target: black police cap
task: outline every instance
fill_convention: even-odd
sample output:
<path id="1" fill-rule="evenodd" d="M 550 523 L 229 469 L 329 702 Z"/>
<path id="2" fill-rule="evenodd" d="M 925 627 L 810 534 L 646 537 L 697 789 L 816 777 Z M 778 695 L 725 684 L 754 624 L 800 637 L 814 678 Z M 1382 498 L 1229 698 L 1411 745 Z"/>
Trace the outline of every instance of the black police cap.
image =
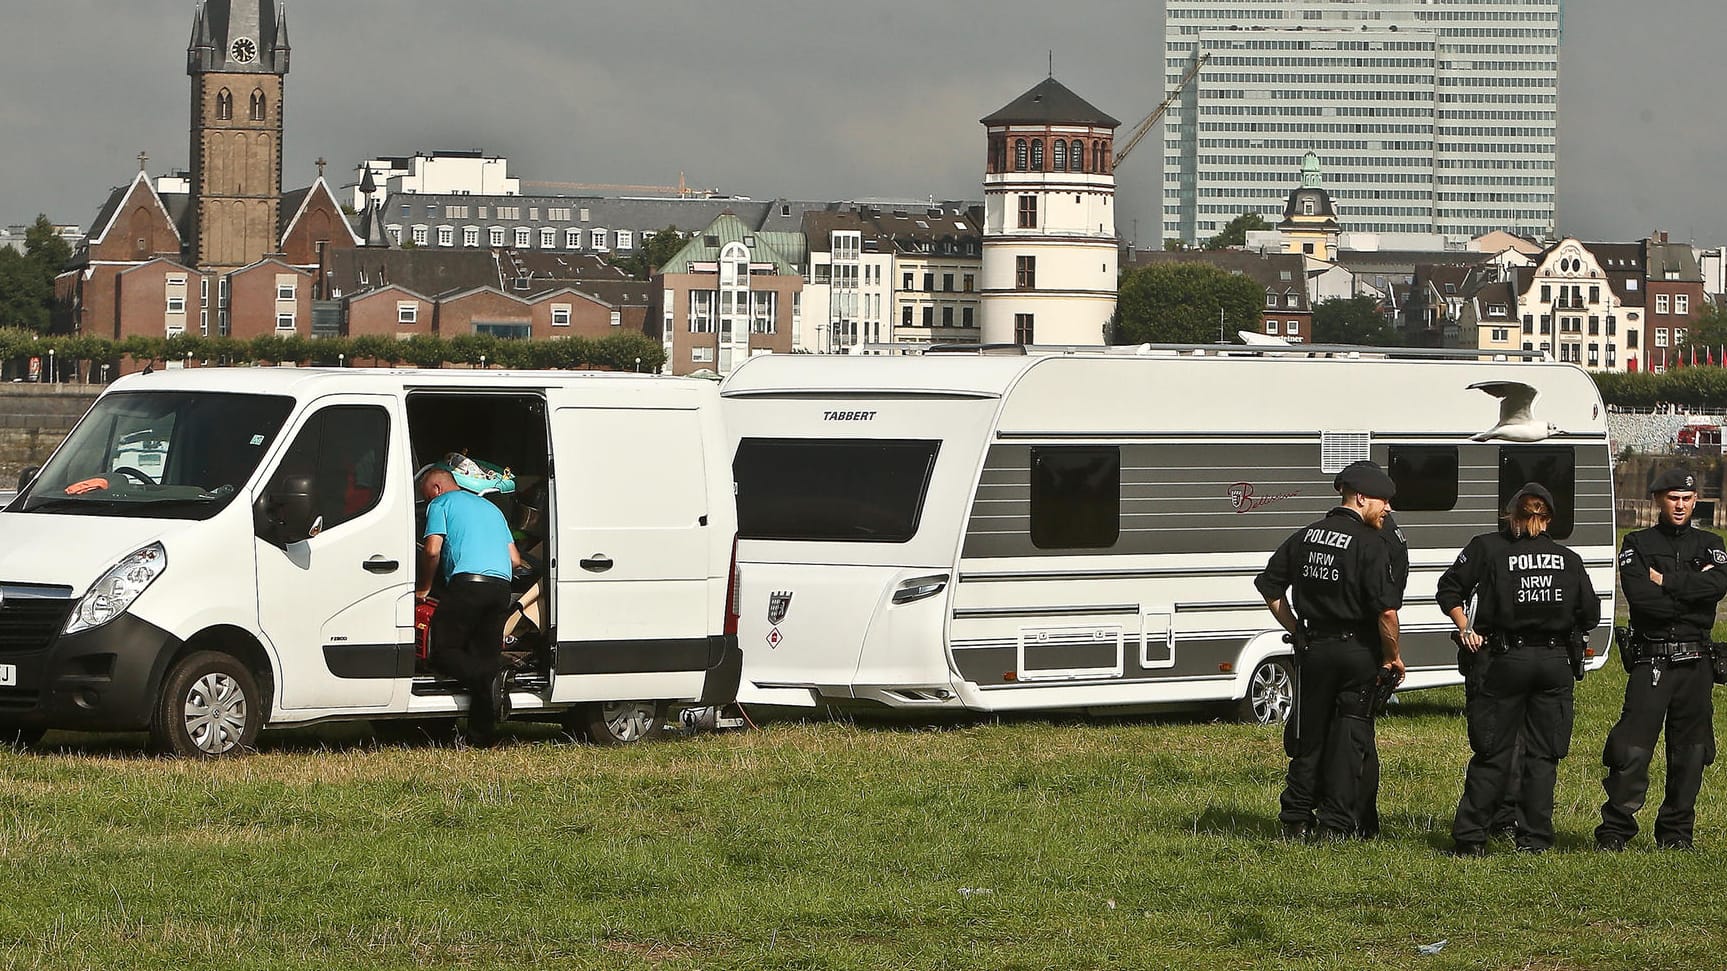
<path id="1" fill-rule="evenodd" d="M 1334 480 L 1333 488 L 1339 491 L 1350 491 L 1372 497 L 1384 499 L 1388 501 L 1395 497 L 1396 485 L 1389 475 L 1374 462 L 1365 460 L 1352 463 L 1339 472 Z"/>
<path id="2" fill-rule="evenodd" d="M 1510 500 L 1509 507 L 1514 509 L 1523 496 L 1532 496 L 1538 498 L 1545 502 L 1550 512 L 1557 513 L 1557 505 L 1550 491 L 1539 483 L 1535 482 L 1528 482 L 1518 490 Z"/>
<path id="3" fill-rule="evenodd" d="M 1697 488 L 1696 476 L 1690 471 L 1682 468 L 1671 468 L 1658 473 L 1650 484 L 1649 493 L 1655 495 L 1671 491 L 1680 491 L 1695 492 Z"/>

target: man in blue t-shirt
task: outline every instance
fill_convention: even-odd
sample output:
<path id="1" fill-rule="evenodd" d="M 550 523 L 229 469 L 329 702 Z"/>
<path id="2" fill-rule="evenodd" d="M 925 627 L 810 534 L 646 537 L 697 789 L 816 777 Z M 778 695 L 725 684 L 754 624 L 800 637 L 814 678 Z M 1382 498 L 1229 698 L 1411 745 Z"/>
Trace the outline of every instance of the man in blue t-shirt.
<path id="1" fill-rule="evenodd" d="M 435 671 L 464 685 L 470 692 L 469 725 L 476 742 L 491 744 L 498 723 L 509 716 L 506 677 L 501 665 L 503 629 L 511 604 L 510 577 L 521 559 L 503 515 L 491 502 L 460 488 L 449 471 L 437 467 L 422 474 L 419 483 L 420 494 L 427 501 L 426 522 L 417 574 L 416 598 L 428 597 L 439 565 L 446 586 L 430 624 L 428 661 Z"/>

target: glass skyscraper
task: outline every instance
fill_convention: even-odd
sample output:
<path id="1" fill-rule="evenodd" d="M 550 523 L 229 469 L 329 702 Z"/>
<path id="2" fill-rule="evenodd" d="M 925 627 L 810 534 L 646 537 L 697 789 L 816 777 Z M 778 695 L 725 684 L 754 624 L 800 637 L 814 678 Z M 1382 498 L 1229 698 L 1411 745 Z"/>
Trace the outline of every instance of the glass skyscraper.
<path id="1" fill-rule="evenodd" d="M 1435 233 L 1461 240 L 1499 229 L 1540 237 L 1553 231 L 1562 0 L 1166 0 L 1165 83 L 1172 90 L 1198 57 L 1210 57 L 1165 116 L 1163 237 L 1200 243 L 1242 212 L 1257 212 L 1276 222 L 1307 151 L 1317 152 L 1346 232 Z"/>

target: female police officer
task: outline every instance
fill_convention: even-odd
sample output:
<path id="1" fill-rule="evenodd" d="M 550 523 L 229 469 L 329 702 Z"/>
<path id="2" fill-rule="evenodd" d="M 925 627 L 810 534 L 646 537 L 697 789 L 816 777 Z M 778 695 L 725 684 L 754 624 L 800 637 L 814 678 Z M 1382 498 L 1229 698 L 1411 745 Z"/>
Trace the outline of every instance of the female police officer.
<path id="1" fill-rule="evenodd" d="M 1542 852 L 1554 844 L 1552 821 L 1557 762 L 1567 754 L 1572 727 L 1574 674 L 1569 645 L 1573 635 L 1591 630 L 1600 622 L 1600 603 L 1579 556 L 1546 535 L 1557 508 L 1547 489 L 1530 482 L 1515 494 L 1506 507 L 1507 531 L 1476 536 L 1440 582 L 1441 604 L 1458 627 L 1460 644 L 1475 654 L 1478 671 L 1477 698 L 1468 712 L 1472 756 L 1452 829 L 1455 854 L 1472 855 L 1483 853 L 1491 822 L 1508 786 L 1518 785 L 1521 816 L 1515 839 L 1519 851 Z M 1510 779 L 1510 765 L 1521 733 L 1524 745 L 1520 780 Z M 1475 622 L 1472 627 L 1461 602 L 1472 590 L 1480 597 Z"/>

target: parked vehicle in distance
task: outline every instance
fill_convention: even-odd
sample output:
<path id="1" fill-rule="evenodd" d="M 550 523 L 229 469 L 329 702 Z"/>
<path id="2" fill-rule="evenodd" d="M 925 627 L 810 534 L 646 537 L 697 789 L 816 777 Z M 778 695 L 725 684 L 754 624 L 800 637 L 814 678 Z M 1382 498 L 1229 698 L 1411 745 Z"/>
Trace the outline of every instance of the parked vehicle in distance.
<path id="1" fill-rule="evenodd" d="M 517 575 L 518 615 L 512 621 L 513 706 L 518 718 L 557 720 L 602 742 L 630 741 L 658 731 L 668 703 L 728 704 L 734 696 L 741 657 L 729 608 L 736 526 L 716 389 L 706 382 L 648 376 L 557 372 L 199 369 L 127 377 L 107 389 L 33 480 L 0 513 L 0 731 L 29 740 L 47 729 L 148 730 L 158 747 L 189 755 L 221 755 L 245 749 L 261 728 L 348 719 L 451 719 L 468 707 L 464 691 L 430 673 L 416 649 L 414 575 L 422 513 L 414 472 L 452 452 L 466 452 L 512 470 L 515 491 L 495 496 L 533 569 Z"/>
<path id="2" fill-rule="evenodd" d="M 1610 460 L 1601 398 L 1586 373 L 1570 364 L 1375 358 L 1357 351 L 1282 346 L 1079 353 L 929 354 L 919 357 L 762 356 L 741 365 L 721 387 L 739 508 L 740 641 L 745 658 L 739 701 L 794 706 L 871 704 L 902 708 L 1130 710 L 1194 702 L 1236 702 L 1243 716 L 1265 723 L 1287 717 L 1293 656 L 1251 582 L 1280 541 L 1336 504 L 1332 475 L 1358 458 L 1378 461 L 1397 482 L 1396 518 L 1408 540 L 1412 568 L 1402 615 L 1408 690 L 1459 682 L 1451 625 L 1433 601 L 1437 579 L 1472 535 L 1494 528 L 1503 502 L 1528 480 L 1546 484 L 1561 506 L 1553 534 L 1583 554 L 1610 617 L 1615 543 Z M 1605 658 L 1607 634 L 1596 632 L 1592 666 Z"/>

